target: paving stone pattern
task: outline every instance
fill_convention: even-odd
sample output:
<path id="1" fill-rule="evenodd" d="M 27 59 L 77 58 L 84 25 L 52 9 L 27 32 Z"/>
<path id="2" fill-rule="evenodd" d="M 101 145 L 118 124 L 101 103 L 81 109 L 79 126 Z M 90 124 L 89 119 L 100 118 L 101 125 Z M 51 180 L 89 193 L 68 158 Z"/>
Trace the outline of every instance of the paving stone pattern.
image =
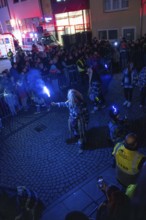
<path id="1" fill-rule="evenodd" d="M 22 114 L 10 120 L 8 125 L 6 124 L 0 138 L 0 173 L 1 171 L 0 185 L 15 187 L 19 185 L 24 185 L 32 189 L 37 191 L 41 199 L 48 205 L 86 180 L 92 178 L 92 176 L 100 173 L 111 165 L 112 158 L 111 153 L 112 149 L 109 145 L 107 139 L 108 133 L 107 124 L 109 119 L 108 114 L 108 109 L 111 103 L 115 104 L 120 107 L 122 112 L 128 116 L 131 120 L 132 128 L 133 131 L 137 131 L 140 137 L 144 137 L 141 142 L 141 146 L 146 145 L 145 124 L 146 119 L 145 112 L 138 108 L 138 88 L 134 95 L 134 106 L 127 110 L 122 107 L 122 103 L 124 100 L 121 86 L 120 85 L 120 75 L 115 75 L 109 82 L 108 86 L 105 90 L 106 94 L 107 106 L 104 110 L 100 111 L 95 114 L 90 116 L 90 122 L 88 136 L 89 136 L 88 147 L 82 155 L 78 155 L 78 148 L 76 144 L 67 145 L 65 141 L 68 137 L 68 130 L 67 123 L 68 113 L 66 109 L 58 109 L 54 107 L 49 113 L 44 112 L 37 116 L 33 114 L 33 112 Z M 35 128 L 43 125 L 45 127 L 39 133 Z M 108 76 L 104 76 L 103 80 L 104 82 Z M 145 147 L 141 150 L 146 153 Z"/>

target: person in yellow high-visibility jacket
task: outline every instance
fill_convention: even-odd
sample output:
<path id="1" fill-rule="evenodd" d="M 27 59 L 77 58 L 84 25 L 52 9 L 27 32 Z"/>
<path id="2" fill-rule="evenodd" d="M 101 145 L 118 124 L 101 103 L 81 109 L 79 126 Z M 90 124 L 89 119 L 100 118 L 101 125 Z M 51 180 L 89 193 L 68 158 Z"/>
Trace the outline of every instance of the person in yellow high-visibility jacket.
<path id="1" fill-rule="evenodd" d="M 87 72 L 86 67 L 86 63 L 82 55 L 77 61 L 76 66 L 77 64 L 77 69 L 79 73 L 82 85 L 87 85 L 88 83 L 88 75 L 85 73 Z"/>
<path id="2" fill-rule="evenodd" d="M 137 151 L 138 147 L 137 142 L 137 135 L 133 133 L 131 133 L 127 135 L 124 142 L 121 142 L 116 144 L 112 153 L 112 154 L 115 158 L 116 162 L 116 172 L 117 178 L 121 184 L 127 187 L 127 186 L 131 184 L 135 184 L 140 170 L 141 169 L 143 164 L 146 160 L 146 156 L 142 154 Z"/>

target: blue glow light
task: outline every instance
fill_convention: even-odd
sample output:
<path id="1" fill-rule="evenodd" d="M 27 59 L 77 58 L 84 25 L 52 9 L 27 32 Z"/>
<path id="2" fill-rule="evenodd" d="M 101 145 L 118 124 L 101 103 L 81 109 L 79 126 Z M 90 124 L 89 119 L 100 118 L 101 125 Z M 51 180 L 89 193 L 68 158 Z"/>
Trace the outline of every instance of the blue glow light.
<path id="1" fill-rule="evenodd" d="M 45 86 L 43 88 L 44 93 L 48 95 L 48 97 L 50 97 L 50 93 L 49 89 Z"/>
<path id="2" fill-rule="evenodd" d="M 108 69 L 108 65 L 106 64 L 104 65 L 106 69 Z"/>
<path id="3" fill-rule="evenodd" d="M 118 42 L 114 42 L 114 46 L 118 46 Z"/>
<path id="4" fill-rule="evenodd" d="M 115 115 L 117 112 L 117 108 L 114 106 L 112 106 L 112 110 L 113 108 Z"/>

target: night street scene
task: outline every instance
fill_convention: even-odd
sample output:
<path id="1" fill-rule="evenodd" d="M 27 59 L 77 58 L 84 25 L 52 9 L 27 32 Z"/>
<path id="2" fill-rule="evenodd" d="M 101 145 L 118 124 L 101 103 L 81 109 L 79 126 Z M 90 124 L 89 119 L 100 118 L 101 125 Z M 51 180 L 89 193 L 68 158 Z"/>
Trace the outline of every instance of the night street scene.
<path id="1" fill-rule="evenodd" d="M 0 220 L 146 220 L 146 0 L 0 0 Z"/>

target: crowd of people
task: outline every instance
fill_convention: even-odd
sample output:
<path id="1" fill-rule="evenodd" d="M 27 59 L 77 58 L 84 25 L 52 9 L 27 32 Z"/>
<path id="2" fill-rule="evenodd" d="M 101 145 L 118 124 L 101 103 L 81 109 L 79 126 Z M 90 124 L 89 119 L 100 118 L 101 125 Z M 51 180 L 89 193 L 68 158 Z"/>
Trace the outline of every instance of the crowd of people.
<path id="1" fill-rule="evenodd" d="M 3 126 L 3 118 L 8 115 L 15 116 L 21 110 L 28 111 L 33 102 L 36 107 L 36 114 L 41 113 L 41 107 L 45 107 L 47 111 L 50 111 L 51 106 L 66 107 L 69 109 L 69 123 L 70 138 L 77 141 L 79 148 L 79 153 L 83 153 L 84 148 L 86 144 L 86 133 L 89 120 L 89 113 L 86 102 L 81 93 L 86 93 L 93 107 L 92 113 L 106 107 L 106 102 L 102 90 L 101 74 L 105 72 L 110 74 L 122 72 L 122 80 L 121 85 L 123 86 L 125 99 L 123 105 L 129 109 L 132 104 L 132 98 L 133 90 L 137 85 L 140 89 L 140 94 L 139 107 L 143 108 L 145 104 L 146 94 L 146 35 L 139 40 L 128 42 L 123 38 L 118 46 L 111 45 L 108 41 L 103 40 L 99 42 L 95 37 L 89 44 L 73 46 L 68 49 L 63 48 L 59 46 L 54 48 L 48 48 L 46 45 L 43 52 L 39 52 L 36 45 L 32 45 L 32 52 L 25 52 L 19 47 L 15 56 L 9 51 L 8 56 L 12 65 L 11 70 L 5 69 L 0 76 L 0 91 L 1 95 L 0 104 L 0 130 Z M 143 170 L 138 184 L 137 181 L 140 171 L 145 169 L 144 164 L 146 160 L 144 155 L 137 153 L 137 136 L 134 134 L 130 134 L 125 138 L 128 132 L 127 119 L 121 119 L 118 111 L 113 105 L 109 113 L 110 121 L 108 125 L 109 129 L 109 138 L 115 147 L 113 153 L 117 174 L 117 178 L 124 187 L 129 187 L 131 184 L 134 189 L 132 200 L 130 199 L 127 191 L 127 196 L 115 186 L 109 187 L 105 186 L 101 189 L 107 194 L 107 202 L 99 208 L 97 216 L 97 220 L 111 220 L 132 218 L 127 211 L 133 207 L 137 207 L 139 211 L 142 211 L 142 217 L 138 214 L 137 219 L 142 220 L 145 212 L 144 207 L 146 207 L 145 200 L 137 204 L 139 194 L 141 193 L 141 178 L 146 178 Z M 68 90 L 67 98 L 66 102 L 54 102 L 50 96 L 52 92 L 58 93 Z M 80 220 L 89 218 L 79 213 L 72 213 L 66 217 L 66 220 Z M 136 220 L 133 210 L 132 214 Z M 78 87 L 81 92 L 76 90 Z"/>

